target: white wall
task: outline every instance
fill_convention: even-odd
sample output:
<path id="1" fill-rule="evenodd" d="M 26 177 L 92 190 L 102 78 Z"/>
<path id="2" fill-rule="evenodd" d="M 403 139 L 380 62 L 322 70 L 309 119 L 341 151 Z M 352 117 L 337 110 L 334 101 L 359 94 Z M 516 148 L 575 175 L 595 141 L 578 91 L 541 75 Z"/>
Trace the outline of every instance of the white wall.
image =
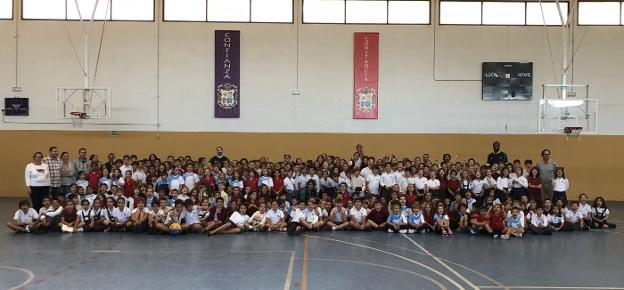
<path id="1" fill-rule="evenodd" d="M 473 133 L 535 133 L 537 129 L 537 100 L 541 95 L 541 83 L 554 83 L 548 48 L 543 27 L 519 27 L 437 26 L 436 77 L 440 79 L 480 79 L 481 61 L 532 61 L 534 65 L 534 100 L 530 102 L 482 102 L 480 82 L 433 81 L 433 26 L 385 25 L 300 25 L 299 97 L 289 94 L 296 86 L 296 24 L 236 24 L 149 22 L 110 22 L 106 25 L 105 38 L 96 86 L 110 87 L 113 94 L 113 118 L 107 122 L 122 123 L 156 123 L 157 95 L 160 95 L 160 121 L 162 131 L 320 132 L 450 132 Z M 0 21 L 0 97 L 25 96 L 31 99 L 31 116 L 7 118 L 12 121 L 37 122 L 55 122 L 55 87 L 82 86 L 82 76 L 61 21 Z M 600 134 L 624 134 L 621 115 L 624 110 L 621 69 L 624 65 L 624 27 L 579 27 L 576 36 L 588 29 L 574 66 L 574 82 L 591 84 L 591 96 L 600 100 Z M 241 119 L 214 119 L 214 33 L 215 29 L 241 29 Z M 379 120 L 352 120 L 353 59 L 353 32 L 380 31 Z M 0 129 L 72 129 L 71 125 L 0 124 Z M 18 76 L 17 83 L 24 88 L 24 93 L 13 93 L 11 89 L 15 84 L 15 46 L 14 31 L 19 23 Z M 556 69 L 560 66 L 560 36 L 557 28 L 549 28 Z M 85 126 L 82 130 L 155 130 L 149 126 Z M 82 51 L 78 22 L 67 23 L 80 55 Z M 92 54 L 95 59 L 97 39 L 93 39 Z M 102 24 L 94 25 L 96 36 Z"/>

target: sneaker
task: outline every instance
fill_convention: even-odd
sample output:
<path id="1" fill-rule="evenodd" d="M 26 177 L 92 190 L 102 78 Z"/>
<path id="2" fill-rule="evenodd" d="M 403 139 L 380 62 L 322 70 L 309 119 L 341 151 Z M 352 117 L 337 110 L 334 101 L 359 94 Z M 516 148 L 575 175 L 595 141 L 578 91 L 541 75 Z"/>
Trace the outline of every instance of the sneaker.
<path id="1" fill-rule="evenodd" d="M 408 232 L 410 234 L 412 234 L 416 231 L 413 229 L 409 229 Z"/>
<path id="2" fill-rule="evenodd" d="M 428 230 L 426 229 L 424 229 L 419 232 L 423 234 L 429 233 L 428 232 Z"/>
<path id="3" fill-rule="evenodd" d="M 448 235 L 447 231 L 445 230 L 443 230 L 442 233 L 443 237 L 444 236 Z"/>
<path id="4" fill-rule="evenodd" d="M 403 229 L 398 232 L 402 234 L 408 233 L 407 232 L 407 230 Z"/>
<path id="5" fill-rule="evenodd" d="M 388 233 L 393 233 L 394 231 L 392 229 L 388 229 Z"/>
<path id="6" fill-rule="evenodd" d="M 502 235 L 501 238 L 505 240 L 509 239 L 509 235 Z"/>
<path id="7" fill-rule="evenodd" d="M 30 230 L 29 225 L 26 225 L 25 230 L 26 233 L 30 233 Z"/>
<path id="8" fill-rule="evenodd" d="M 521 234 L 515 234 L 515 237 L 517 238 L 521 238 L 524 236 Z"/>
<path id="9" fill-rule="evenodd" d="M 493 234 L 493 239 L 498 239 L 499 237 L 499 235 L 495 234 L 494 236 Z"/>
<path id="10" fill-rule="evenodd" d="M 80 228 L 75 231 L 79 232 L 84 232 L 84 229 L 82 228 Z"/>
<path id="11" fill-rule="evenodd" d="M 474 235 L 478 234 L 477 233 L 474 229 L 470 228 L 470 234 Z"/>
<path id="12" fill-rule="evenodd" d="M 333 227 L 331 228 L 333 232 L 334 231 L 336 230 L 336 227 Z"/>

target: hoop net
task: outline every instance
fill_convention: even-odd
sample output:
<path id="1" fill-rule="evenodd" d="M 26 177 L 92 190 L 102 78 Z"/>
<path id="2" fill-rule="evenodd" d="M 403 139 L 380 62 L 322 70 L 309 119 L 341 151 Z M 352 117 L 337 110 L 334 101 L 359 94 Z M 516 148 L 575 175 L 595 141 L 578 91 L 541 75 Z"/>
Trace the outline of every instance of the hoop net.
<path id="1" fill-rule="evenodd" d="M 74 128 L 81 128 L 85 119 L 88 119 L 88 114 L 84 112 L 71 112 L 70 114 L 72 117 L 72 124 Z"/>

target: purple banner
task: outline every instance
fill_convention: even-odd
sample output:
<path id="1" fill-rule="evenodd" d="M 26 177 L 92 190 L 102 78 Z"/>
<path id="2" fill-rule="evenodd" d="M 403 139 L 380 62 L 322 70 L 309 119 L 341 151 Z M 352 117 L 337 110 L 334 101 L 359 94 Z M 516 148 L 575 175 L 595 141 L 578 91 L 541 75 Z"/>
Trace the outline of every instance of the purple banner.
<path id="1" fill-rule="evenodd" d="M 240 118 L 240 31 L 226 30 L 215 30 L 215 118 Z"/>

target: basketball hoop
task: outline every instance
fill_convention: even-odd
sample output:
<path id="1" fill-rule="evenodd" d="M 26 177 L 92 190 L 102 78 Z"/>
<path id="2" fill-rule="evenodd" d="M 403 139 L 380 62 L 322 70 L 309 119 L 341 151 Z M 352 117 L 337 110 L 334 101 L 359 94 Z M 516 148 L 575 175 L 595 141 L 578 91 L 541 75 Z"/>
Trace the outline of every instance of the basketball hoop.
<path id="1" fill-rule="evenodd" d="M 72 120 L 72 124 L 74 128 L 80 127 L 81 128 L 85 119 L 88 119 L 89 116 L 84 112 L 71 112 L 70 115 L 73 116 Z"/>
<path id="2" fill-rule="evenodd" d="M 583 127 L 564 127 L 563 131 L 566 135 L 567 139 L 571 138 L 569 137 L 574 137 L 579 138 L 582 131 L 583 131 Z"/>

